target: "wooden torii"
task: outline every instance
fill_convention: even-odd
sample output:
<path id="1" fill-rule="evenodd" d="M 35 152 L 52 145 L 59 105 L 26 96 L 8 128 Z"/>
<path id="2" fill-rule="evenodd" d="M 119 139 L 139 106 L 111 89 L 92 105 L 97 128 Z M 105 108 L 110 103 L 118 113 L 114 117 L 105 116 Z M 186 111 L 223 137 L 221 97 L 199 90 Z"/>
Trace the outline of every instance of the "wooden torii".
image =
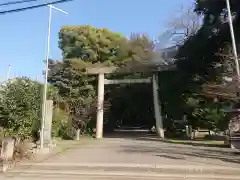
<path id="1" fill-rule="evenodd" d="M 86 73 L 89 75 L 98 75 L 98 94 L 97 113 L 96 134 L 96 138 L 100 140 L 103 136 L 103 118 L 104 110 L 103 106 L 104 102 L 104 86 L 110 84 L 124 84 L 145 83 L 152 83 L 153 95 L 153 100 L 155 116 L 156 124 L 156 131 L 158 135 L 162 138 L 164 138 L 164 132 L 161 114 L 161 107 L 159 103 L 158 90 L 158 77 L 155 73 L 162 71 L 168 71 L 175 70 L 175 65 L 166 65 L 150 62 L 142 62 L 133 65 L 121 68 L 110 66 L 112 67 L 90 67 L 86 68 Z M 139 72 L 145 72 L 151 73 L 151 77 L 139 79 L 105 79 L 105 74 L 119 74 L 136 73 Z"/>

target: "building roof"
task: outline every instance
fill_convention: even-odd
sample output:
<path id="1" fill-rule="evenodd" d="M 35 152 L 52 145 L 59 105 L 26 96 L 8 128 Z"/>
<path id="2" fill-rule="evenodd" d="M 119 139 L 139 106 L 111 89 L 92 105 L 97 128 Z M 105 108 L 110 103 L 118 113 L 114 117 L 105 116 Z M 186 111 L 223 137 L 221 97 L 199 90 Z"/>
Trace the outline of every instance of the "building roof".
<path id="1" fill-rule="evenodd" d="M 156 54 L 157 54 L 155 59 L 152 61 L 157 62 L 161 62 L 167 65 L 168 64 L 173 64 L 175 62 L 175 58 L 174 57 L 176 56 L 179 46 L 170 46 L 172 47 L 168 47 L 163 49 L 158 50 Z"/>

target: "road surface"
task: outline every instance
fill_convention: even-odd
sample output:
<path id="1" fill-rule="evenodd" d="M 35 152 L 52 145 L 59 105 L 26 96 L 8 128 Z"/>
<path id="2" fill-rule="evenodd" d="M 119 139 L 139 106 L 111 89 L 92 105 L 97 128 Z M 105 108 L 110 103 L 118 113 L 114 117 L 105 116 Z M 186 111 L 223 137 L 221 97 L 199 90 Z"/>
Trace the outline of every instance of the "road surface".
<path id="1" fill-rule="evenodd" d="M 233 180 L 240 179 L 240 155 L 238 155 L 231 150 L 226 148 L 219 148 L 174 144 L 164 142 L 154 139 L 151 140 L 142 138 L 125 138 L 107 138 L 100 140 L 95 140 L 84 145 L 80 145 L 59 154 L 51 157 L 44 161 L 36 163 L 25 162 L 15 168 L 4 174 L 0 174 L 0 180 L 14 179 L 19 180 L 38 180 L 42 179 L 49 180 L 74 179 L 95 180 L 111 180 L 136 179 L 153 180 L 157 179 L 176 180 L 186 179 L 193 180 L 208 180 L 212 179 Z"/>

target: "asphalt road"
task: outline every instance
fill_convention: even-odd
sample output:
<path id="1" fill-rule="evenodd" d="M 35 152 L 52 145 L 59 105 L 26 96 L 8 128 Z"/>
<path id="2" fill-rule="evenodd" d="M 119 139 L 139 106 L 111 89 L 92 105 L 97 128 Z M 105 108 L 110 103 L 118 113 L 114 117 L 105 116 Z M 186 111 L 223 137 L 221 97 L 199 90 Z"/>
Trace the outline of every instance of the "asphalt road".
<path id="1" fill-rule="evenodd" d="M 136 136 L 134 137 L 115 137 L 107 138 L 82 145 L 77 146 L 59 154 L 51 157 L 44 161 L 33 164 L 26 162 L 4 174 L 0 175 L 1 180 L 9 179 L 26 180 L 39 180 L 43 178 L 47 180 L 64 179 L 82 179 L 86 180 L 90 179 L 103 180 L 141 179 L 151 180 L 158 179 L 177 180 L 186 179 L 193 180 L 228 179 L 240 179 L 240 156 L 230 149 L 226 148 L 207 147 L 201 146 L 185 145 L 168 143 L 155 139 L 151 139 L 144 137 L 140 138 Z"/>

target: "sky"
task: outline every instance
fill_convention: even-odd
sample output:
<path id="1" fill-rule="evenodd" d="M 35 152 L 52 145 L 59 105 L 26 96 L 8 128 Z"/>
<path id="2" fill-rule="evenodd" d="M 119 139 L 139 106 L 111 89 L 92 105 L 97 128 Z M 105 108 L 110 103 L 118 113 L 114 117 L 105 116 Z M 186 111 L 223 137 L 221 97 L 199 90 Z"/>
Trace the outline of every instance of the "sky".
<path id="1" fill-rule="evenodd" d="M 58 33 L 63 25 L 90 25 L 101 28 L 107 28 L 112 31 L 119 32 L 128 37 L 132 32 L 139 33 L 147 33 L 151 38 L 155 39 L 163 33 L 167 27 L 170 20 L 180 14 L 182 7 L 190 7 L 194 0 L 109 0 L 72 0 L 74 1 L 55 5 L 57 7 L 69 13 L 68 15 L 53 10 L 52 15 L 52 19 L 50 43 L 50 58 L 55 59 L 61 59 L 61 52 L 58 46 Z M 19 76 L 29 76 L 33 78 L 43 79 L 42 74 L 44 67 L 43 61 L 45 56 L 47 28 L 49 8 L 47 7 L 46 7 L 14 13 L 0 15 L 0 55 L 1 60 L 0 71 L 0 80 L 5 79 L 7 75 L 8 65 L 11 64 L 11 70 L 10 77 Z M 0 7 L 0 11 L 13 8 L 17 8 L 19 6 L 13 6 L 9 7 Z M 7 2 L 12 0 L 3 0 Z M 26 5 L 32 5 L 30 3 Z"/>

